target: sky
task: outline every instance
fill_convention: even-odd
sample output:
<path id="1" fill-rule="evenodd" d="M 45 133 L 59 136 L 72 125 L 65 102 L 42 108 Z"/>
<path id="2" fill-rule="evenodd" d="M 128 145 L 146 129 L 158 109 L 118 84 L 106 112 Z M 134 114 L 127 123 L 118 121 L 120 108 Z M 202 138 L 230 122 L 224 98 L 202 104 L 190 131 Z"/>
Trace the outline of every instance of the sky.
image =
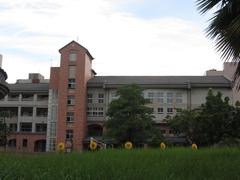
<path id="1" fill-rule="evenodd" d="M 40 73 L 49 79 L 50 67 L 60 66 L 60 55 L 58 50 L 73 40 L 86 47 L 94 58 L 93 63 L 93 68 L 97 73 L 97 75 L 151 75 L 155 76 L 174 75 L 204 75 L 205 71 L 211 69 L 222 69 L 223 62 L 214 47 L 214 42 L 206 37 L 205 29 L 207 29 L 209 14 L 201 15 L 197 10 L 195 0 L 114 0 L 19 0 L 0 0 L 0 52 L 3 56 L 3 63 L 2 67 L 8 74 L 8 82 L 13 83 L 18 79 L 24 79 L 28 78 L 28 73 Z"/>

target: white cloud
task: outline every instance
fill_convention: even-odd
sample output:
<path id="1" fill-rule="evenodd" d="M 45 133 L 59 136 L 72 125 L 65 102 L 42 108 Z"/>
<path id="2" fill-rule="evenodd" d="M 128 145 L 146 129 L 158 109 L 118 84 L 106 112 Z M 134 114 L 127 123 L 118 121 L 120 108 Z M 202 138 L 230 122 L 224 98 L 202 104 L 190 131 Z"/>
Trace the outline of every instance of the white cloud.
<path id="1" fill-rule="evenodd" d="M 59 56 L 58 49 L 74 39 L 79 39 L 79 43 L 86 47 L 96 59 L 93 62 L 93 68 L 97 71 L 99 75 L 201 75 L 207 70 L 213 68 L 221 68 L 222 63 L 219 58 L 209 40 L 207 40 L 200 26 L 197 22 L 191 22 L 173 17 L 162 17 L 158 19 L 150 20 L 141 19 L 129 13 L 117 12 L 115 7 L 120 3 L 126 3 L 129 1 L 109 0 L 47 0 L 43 1 L 35 0 L 21 0 L 21 2 L 14 0 L 9 1 L 5 0 L 0 0 L 0 4 L 9 9 L 0 11 L 0 26 L 3 25 L 7 27 L 13 26 L 20 27 L 7 34 L 0 31 L 0 54 L 2 48 L 15 48 L 23 50 L 32 54 L 36 53 L 36 57 L 28 58 L 21 54 L 17 55 L 8 51 L 4 56 L 3 67 L 8 73 L 10 83 L 20 78 L 27 78 L 26 73 L 36 71 L 40 72 L 48 78 L 50 67 L 50 59 L 53 59 L 53 65 L 59 65 Z M 47 59 L 39 60 L 37 55 L 43 53 Z"/>

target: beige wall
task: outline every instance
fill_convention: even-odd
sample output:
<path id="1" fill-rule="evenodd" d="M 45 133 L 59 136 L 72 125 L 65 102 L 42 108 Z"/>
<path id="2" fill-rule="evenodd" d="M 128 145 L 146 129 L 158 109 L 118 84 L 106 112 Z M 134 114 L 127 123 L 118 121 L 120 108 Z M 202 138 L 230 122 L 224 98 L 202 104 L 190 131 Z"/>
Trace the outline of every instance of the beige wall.
<path id="1" fill-rule="evenodd" d="M 223 66 L 223 70 L 221 71 L 216 70 L 212 70 L 206 71 L 206 75 L 209 76 L 220 76 L 218 75 L 224 76 L 230 80 L 233 81 L 234 78 L 234 74 L 236 70 L 237 64 L 231 63 L 233 62 L 225 62 Z M 237 90 L 236 86 L 234 86 L 233 89 L 233 104 L 236 105 L 234 104 L 238 101 L 240 101 L 240 91 Z"/>
<path id="2" fill-rule="evenodd" d="M 192 107 L 193 109 L 198 107 L 202 104 L 206 102 L 206 97 L 208 93 L 209 89 L 207 88 L 196 88 L 191 90 L 191 98 L 192 96 L 191 101 Z M 233 94 L 231 90 L 232 89 L 227 89 L 223 88 L 225 89 L 215 88 L 217 89 L 212 89 L 214 94 L 216 94 L 218 91 L 222 93 L 223 95 L 223 100 L 225 97 L 229 97 L 230 101 L 230 102 L 228 103 L 232 105 L 233 101 Z"/>
<path id="3" fill-rule="evenodd" d="M 188 93 L 186 89 L 145 89 L 144 92 L 144 97 L 147 98 L 148 92 L 153 92 L 154 94 L 153 102 L 146 106 L 150 107 L 154 109 L 155 122 L 158 123 L 162 123 L 165 118 L 167 115 L 172 116 L 176 115 L 177 113 L 177 108 L 183 109 L 187 109 L 187 104 L 188 100 L 190 103 L 190 100 L 186 99 L 188 98 L 187 93 Z M 87 119 L 88 123 L 93 122 L 102 122 L 102 123 L 106 120 L 106 116 L 105 116 L 107 109 L 109 105 L 112 100 L 112 93 L 116 93 L 116 89 L 105 89 L 105 90 L 101 88 L 89 88 L 87 93 L 92 93 L 93 95 L 93 104 L 88 104 L 88 107 L 104 107 L 105 112 L 103 117 L 88 117 Z M 192 88 L 191 90 L 191 106 L 192 108 L 196 108 L 200 106 L 202 104 L 206 102 L 206 98 L 209 88 Z M 223 94 L 223 98 L 227 96 L 228 96 L 230 100 L 231 105 L 233 101 L 233 97 L 232 90 L 227 88 L 217 88 L 212 90 L 215 94 L 219 91 Z M 103 91 L 105 95 L 104 98 L 104 104 L 99 104 L 97 101 L 97 97 L 98 93 L 103 93 Z M 169 104 L 167 102 L 167 93 L 172 91 L 173 95 L 173 103 Z M 164 103 L 160 103 L 158 100 L 157 93 L 159 92 L 163 92 L 164 94 Z M 176 93 L 180 93 L 178 92 L 182 93 L 182 103 L 178 104 L 176 102 Z M 167 108 L 173 108 L 173 113 L 167 113 Z M 163 108 L 164 112 L 161 114 L 158 113 L 158 108 Z"/>

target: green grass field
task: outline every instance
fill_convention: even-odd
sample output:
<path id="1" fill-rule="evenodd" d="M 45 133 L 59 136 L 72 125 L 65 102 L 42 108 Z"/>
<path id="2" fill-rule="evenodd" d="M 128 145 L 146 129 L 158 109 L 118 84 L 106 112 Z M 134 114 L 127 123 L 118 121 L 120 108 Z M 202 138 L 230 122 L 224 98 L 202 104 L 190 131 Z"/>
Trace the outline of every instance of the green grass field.
<path id="1" fill-rule="evenodd" d="M 64 154 L 53 153 L 49 154 L 24 154 L 0 153 L 0 180 L 7 179 L 37 179 L 41 180 L 54 179 L 58 180 L 62 179 L 66 180 L 70 179 L 95 180 L 112 180 L 116 179 L 123 180 L 150 180 L 154 179 L 175 180 L 192 180 L 197 179 L 202 180 L 206 179 L 219 180 L 240 180 L 240 148 L 204 149 L 194 151 L 187 148 L 174 148 L 163 151 L 159 149 L 125 150 L 106 150 L 95 152 L 91 152 Z"/>

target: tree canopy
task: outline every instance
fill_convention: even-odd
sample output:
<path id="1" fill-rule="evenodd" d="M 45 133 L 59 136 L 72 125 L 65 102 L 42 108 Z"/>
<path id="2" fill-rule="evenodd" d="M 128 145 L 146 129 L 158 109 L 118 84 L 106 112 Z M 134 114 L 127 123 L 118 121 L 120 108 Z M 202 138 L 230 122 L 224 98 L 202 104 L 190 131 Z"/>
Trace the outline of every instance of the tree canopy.
<path id="1" fill-rule="evenodd" d="M 107 134 L 108 137 L 112 137 L 120 143 L 128 141 L 131 141 L 135 143 L 142 143 L 146 142 L 149 138 L 153 138 L 154 130 L 153 124 L 153 120 L 154 116 L 151 108 L 145 106 L 148 101 L 142 96 L 143 90 L 138 86 L 133 84 L 131 85 L 127 85 L 122 87 L 117 90 L 118 99 L 114 100 L 110 103 L 108 111 L 107 110 L 108 121 L 106 122 Z"/>
<path id="2" fill-rule="evenodd" d="M 216 144 L 226 139 L 236 138 L 235 139 L 240 138 L 240 112 L 239 107 L 234 107 L 229 104 L 229 98 L 227 97 L 223 98 L 221 93 L 219 91 L 215 96 L 212 90 L 209 90 L 208 94 L 206 98 L 206 103 L 202 104 L 199 109 L 187 110 L 182 110 L 180 114 L 174 117 L 169 121 L 172 127 L 176 132 L 185 134 L 190 143 L 194 142 L 200 145 L 206 146 Z"/>

